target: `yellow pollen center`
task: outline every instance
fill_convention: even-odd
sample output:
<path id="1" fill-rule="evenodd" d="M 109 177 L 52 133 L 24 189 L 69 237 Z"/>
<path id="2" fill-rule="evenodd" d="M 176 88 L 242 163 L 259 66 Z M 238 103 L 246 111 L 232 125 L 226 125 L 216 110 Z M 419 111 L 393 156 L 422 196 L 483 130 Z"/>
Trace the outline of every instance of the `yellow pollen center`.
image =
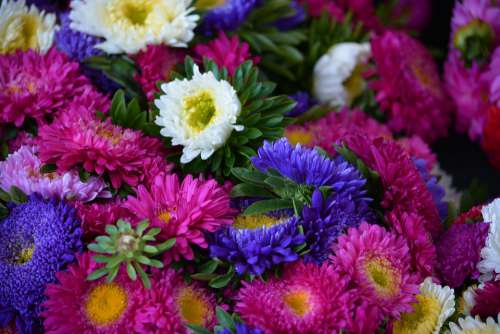
<path id="1" fill-rule="evenodd" d="M 84 308 L 85 308 L 85 312 L 89 320 L 94 324 L 98 326 L 107 326 L 112 324 L 118 320 L 122 316 L 126 309 L 128 304 L 128 299 L 126 291 L 122 287 L 115 283 L 104 283 L 93 288 L 88 295 Z"/>
<path id="2" fill-rule="evenodd" d="M 123 16 L 129 20 L 129 22 L 135 25 L 144 25 L 147 18 L 152 9 L 148 1 L 132 0 L 134 1 L 123 1 L 122 8 Z"/>
<path id="3" fill-rule="evenodd" d="M 355 99 L 362 94 L 366 86 L 366 82 L 362 74 L 366 68 L 366 64 L 358 64 L 354 69 L 350 77 L 343 82 L 343 84 L 348 94 L 348 103 L 350 103 Z"/>
<path id="4" fill-rule="evenodd" d="M 32 247 L 24 248 L 17 254 L 17 255 L 15 259 L 15 263 L 20 265 L 24 264 L 28 262 L 32 259 L 34 251 L 34 246 L 30 246 Z"/>
<path id="5" fill-rule="evenodd" d="M 371 283 L 372 287 L 376 290 L 377 293 L 384 297 L 393 296 L 399 292 L 399 275 L 388 260 L 380 257 L 376 257 L 369 260 L 364 264 L 365 270 L 367 277 Z"/>
<path id="6" fill-rule="evenodd" d="M 189 96 L 184 98 L 183 105 L 184 112 L 186 113 L 187 119 L 187 123 L 190 128 L 193 132 L 198 133 L 205 129 L 208 125 L 216 119 L 217 110 L 213 96 L 209 91 L 203 91 L 195 95 Z"/>
<path id="7" fill-rule="evenodd" d="M 281 223 L 281 220 L 265 215 L 250 215 L 246 216 L 242 215 L 237 216 L 233 225 L 232 226 L 237 229 L 256 229 L 264 227 L 268 227 L 268 228 Z"/>
<path id="8" fill-rule="evenodd" d="M 96 134 L 102 138 L 106 139 L 112 143 L 113 145 L 117 145 L 121 141 L 121 137 L 120 133 L 113 132 L 113 131 L 104 127 L 99 125 L 96 131 Z"/>
<path id="9" fill-rule="evenodd" d="M 203 326 L 209 310 L 209 306 L 208 304 L 199 293 L 195 291 L 190 287 L 186 287 L 181 290 L 178 296 L 177 303 L 179 310 L 181 316 L 185 323 L 198 325 Z"/>
<path id="10" fill-rule="evenodd" d="M 162 211 L 158 214 L 158 218 L 166 224 L 168 224 L 171 218 L 171 215 L 169 211 Z"/>
<path id="11" fill-rule="evenodd" d="M 308 131 L 304 129 L 294 129 L 290 130 L 286 130 L 286 136 L 289 141 L 292 145 L 298 145 L 296 144 L 306 145 L 306 146 L 312 143 L 313 139 L 313 135 Z"/>
<path id="12" fill-rule="evenodd" d="M 393 332 L 395 334 L 411 334 L 416 333 L 427 334 L 431 334 L 438 328 L 436 328 L 441 310 L 441 306 L 438 300 L 430 296 L 418 295 L 416 296 L 417 302 L 413 306 L 413 312 L 402 314 L 401 318 L 394 323 Z"/>
<path id="13" fill-rule="evenodd" d="M 311 310 L 311 306 L 309 302 L 310 297 L 308 292 L 304 291 L 295 291 L 286 294 L 283 298 L 284 303 L 288 306 L 291 312 L 297 316 L 302 317 L 307 314 Z"/>
<path id="14" fill-rule="evenodd" d="M 37 16 L 29 14 L 22 15 L 16 16 L 7 21 L 5 30 L 10 30 L 9 37 L 5 44 L 0 49 L 0 53 L 10 53 L 19 50 L 25 51 L 29 49 L 36 49 L 38 46 L 37 32 L 41 23 L 39 18 Z"/>
<path id="15" fill-rule="evenodd" d="M 207 10 L 222 6 L 223 5 L 225 4 L 225 0 L 197 0 L 195 4 L 195 7 L 200 10 Z"/>

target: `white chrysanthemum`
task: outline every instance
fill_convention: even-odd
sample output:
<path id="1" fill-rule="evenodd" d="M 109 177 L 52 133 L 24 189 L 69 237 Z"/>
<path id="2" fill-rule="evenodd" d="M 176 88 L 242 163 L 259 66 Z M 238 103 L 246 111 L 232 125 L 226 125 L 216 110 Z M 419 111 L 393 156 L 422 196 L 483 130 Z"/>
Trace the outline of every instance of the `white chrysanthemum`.
<path id="1" fill-rule="evenodd" d="M 459 206 L 462 194 L 461 192 L 457 191 L 457 189 L 453 187 L 453 180 L 451 175 L 450 175 L 440 168 L 439 164 L 436 164 L 433 168 L 431 172 L 432 175 L 436 176 L 438 180 L 438 184 L 445 190 L 445 195 L 443 199 L 445 202 L 452 203 L 457 207 Z"/>
<path id="2" fill-rule="evenodd" d="M 458 319 L 458 325 L 454 323 L 450 323 L 450 332 L 448 333 L 455 334 L 500 334 L 500 314 L 496 322 L 494 318 L 490 317 L 486 319 L 486 322 L 482 322 L 478 315 L 474 319 L 470 316 L 463 318 Z"/>
<path id="3" fill-rule="evenodd" d="M 217 80 L 212 72 L 200 73 L 198 66 L 194 65 L 194 76 L 189 80 L 175 80 L 160 86 L 164 94 L 154 102 L 161 112 L 155 121 L 161 128 L 161 134 L 166 137 L 172 138 L 172 145 L 180 145 L 184 147 L 180 163 L 188 163 L 200 155 L 203 160 L 207 159 L 226 142 L 233 130 L 239 131 L 243 130 L 243 126 L 236 124 L 238 116 L 241 110 L 241 105 L 235 90 L 226 80 Z"/>
<path id="4" fill-rule="evenodd" d="M 478 264 L 478 269 L 481 273 L 480 281 L 482 282 L 489 281 L 493 279 L 500 279 L 500 198 L 497 199 L 482 208 L 482 212 L 483 220 L 489 224 L 489 230 L 485 245 L 481 251 L 481 260 Z"/>
<path id="5" fill-rule="evenodd" d="M 352 101 L 362 93 L 366 87 L 366 82 L 362 76 L 362 72 L 368 59 L 371 57 L 371 48 L 369 43 L 339 43 L 331 48 L 329 51 L 318 60 L 314 68 L 314 85 L 313 90 L 315 96 L 320 103 L 327 104 L 333 107 L 349 105 Z"/>
<path id="6" fill-rule="evenodd" d="M 71 4 L 70 18 L 72 22 L 70 28 L 95 36 L 102 37 L 105 41 L 95 46 L 110 54 L 123 53 L 135 54 L 150 44 L 164 44 L 175 47 L 186 47 L 188 42 L 194 37 L 194 29 L 199 16 L 190 14 L 194 9 L 190 6 L 191 0 L 74 0 Z"/>
<path id="7" fill-rule="evenodd" d="M 408 334 L 412 333 L 427 334 L 438 334 L 447 318 L 448 318 L 455 312 L 454 290 L 447 286 L 442 286 L 432 282 L 432 278 L 428 277 L 424 281 L 420 286 L 420 292 L 416 297 L 417 301 L 413 306 L 413 312 L 409 313 L 405 313 L 401 315 L 401 319 L 395 321 L 393 325 L 393 334 Z"/>
<path id="8" fill-rule="evenodd" d="M 461 313 L 466 316 L 469 316 L 471 311 L 474 307 L 475 305 L 476 291 L 478 287 L 474 285 L 469 287 L 462 293 L 461 308 L 460 313 Z"/>
<path id="9" fill-rule="evenodd" d="M 57 28 L 56 23 L 56 16 L 53 14 L 47 14 L 43 11 L 39 11 L 37 7 L 33 5 L 28 8 L 23 0 L 18 1 L 4 0 L 0 7 L 0 54 L 10 53 L 19 50 L 25 51 L 29 49 L 35 50 L 41 53 L 46 53 L 53 44 L 54 34 Z"/>

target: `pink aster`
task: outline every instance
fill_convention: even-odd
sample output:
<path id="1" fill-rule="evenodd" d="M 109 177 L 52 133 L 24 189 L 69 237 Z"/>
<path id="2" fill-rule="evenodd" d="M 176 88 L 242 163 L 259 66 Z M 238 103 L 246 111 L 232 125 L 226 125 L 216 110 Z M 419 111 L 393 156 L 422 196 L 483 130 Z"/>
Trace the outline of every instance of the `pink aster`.
<path id="1" fill-rule="evenodd" d="M 21 146 L 35 146 L 36 144 L 36 140 L 34 136 L 27 132 L 23 131 L 20 131 L 16 136 L 16 137 L 8 142 L 9 148 L 9 152 L 14 152 L 21 148 Z"/>
<path id="2" fill-rule="evenodd" d="M 181 182 L 176 174 L 163 174 L 157 176 L 149 188 L 142 185 L 138 186 L 136 197 L 129 196 L 124 206 L 135 215 L 137 221 L 148 219 L 153 226 L 161 228 L 160 238 L 164 240 L 175 237 L 176 242 L 173 248 L 165 254 L 165 261 L 178 260 L 182 257 L 191 260 L 194 255 L 191 245 L 196 245 L 203 248 L 208 246 L 204 233 L 213 232 L 223 225 L 232 224 L 234 211 L 230 206 L 230 199 L 227 191 L 214 180 L 195 179 L 190 175 L 186 176 Z"/>
<path id="3" fill-rule="evenodd" d="M 98 197 L 111 197 L 111 193 L 105 189 L 106 185 L 102 179 L 95 177 L 91 177 L 85 182 L 81 181 L 77 171 L 73 170 L 60 173 L 56 172 L 46 173 L 41 173 L 42 164 L 37 154 L 37 148 L 30 146 L 22 146 L 19 150 L 9 155 L 5 161 L 0 161 L 0 188 L 8 191 L 12 186 L 16 186 L 27 195 L 37 193 L 46 199 L 55 197 L 60 199 L 71 200 L 76 200 L 85 202 L 93 200 Z"/>
<path id="4" fill-rule="evenodd" d="M 490 63 L 487 70 L 482 78 L 488 83 L 489 97 L 490 102 L 494 104 L 498 107 L 500 107 L 500 47 L 497 47 L 492 55 Z"/>
<path id="5" fill-rule="evenodd" d="M 457 31 L 461 28 L 468 25 L 473 21 L 478 21 L 483 22 L 489 25 L 495 34 L 495 39 L 498 43 L 500 40 L 500 8 L 494 5 L 491 0 L 464 0 L 462 1 L 456 1 L 451 22 L 452 38 L 453 39 Z"/>
<path id="6" fill-rule="evenodd" d="M 428 189 L 415 165 L 406 152 L 395 141 L 386 141 L 381 138 L 373 140 L 371 140 L 364 136 L 355 135 L 350 137 L 346 140 L 348 147 L 354 151 L 369 167 L 379 173 L 384 192 L 381 204 L 383 208 L 389 211 L 395 210 L 408 213 L 415 213 L 421 216 L 424 220 L 426 230 L 431 233 L 433 238 L 437 237 L 442 230 L 442 226 L 438 210 Z"/>
<path id="7" fill-rule="evenodd" d="M 476 141 L 481 138 L 488 102 L 489 86 L 485 76 L 485 70 L 475 62 L 469 67 L 466 67 L 464 63 L 460 60 L 458 52 L 452 51 L 449 55 L 445 65 L 445 73 L 444 75 L 446 88 L 455 105 L 456 115 L 456 130 L 462 133 L 467 133 L 471 139 Z"/>
<path id="8" fill-rule="evenodd" d="M 377 306 L 371 304 L 365 300 L 362 296 L 358 296 L 357 300 L 355 301 L 355 305 L 352 312 L 352 316 L 348 318 L 347 333 L 356 334 L 376 333 L 376 331 L 379 327 L 382 320 L 383 320 L 383 316 L 380 310 Z"/>
<path id="9" fill-rule="evenodd" d="M 0 122 L 14 123 L 19 128 L 27 117 L 33 118 L 40 124 L 45 123 L 51 116 L 67 106 L 74 98 L 82 95 L 87 91 L 93 89 L 88 80 L 79 72 L 79 64 L 70 60 L 62 53 L 53 48 L 44 55 L 31 50 L 24 52 L 19 51 L 8 55 L 0 55 Z"/>
<path id="10" fill-rule="evenodd" d="M 338 238 L 338 243 L 334 248 L 335 256 L 332 260 L 342 274 L 348 276 L 359 293 L 365 297 L 367 301 L 375 305 L 386 315 L 397 317 L 403 312 L 408 312 L 412 310 L 411 304 L 415 301 L 415 296 L 418 292 L 418 277 L 411 272 L 411 258 L 407 244 L 403 237 L 387 231 L 381 226 L 362 223 L 358 228 L 349 228 L 348 233 Z"/>
<path id="11" fill-rule="evenodd" d="M 155 138 L 144 136 L 142 132 L 124 128 L 112 124 L 109 119 L 102 121 L 98 119 L 85 107 L 73 104 L 70 109 L 61 114 L 51 125 L 45 125 L 39 128 L 39 136 L 40 158 L 44 163 L 55 163 L 60 171 L 66 171 L 81 165 L 88 172 L 108 176 L 114 188 L 118 188 L 124 183 L 135 187 L 144 177 L 144 168 L 156 157 L 161 153 L 161 141 Z"/>
<path id="12" fill-rule="evenodd" d="M 105 278 L 93 281 L 87 280 L 87 276 L 97 268 L 96 264 L 88 252 L 77 256 L 77 263 L 71 264 L 67 270 L 57 273 L 57 283 L 47 285 L 45 292 L 47 299 L 43 304 L 43 313 L 45 333 L 52 334 L 65 334 L 69 333 L 90 334 L 103 334 L 126 333 L 134 326 L 134 316 L 139 306 L 138 297 L 145 292 L 139 280 L 135 282 L 120 274 L 111 284 L 107 282 Z"/>
<path id="13" fill-rule="evenodd" d="M 135 333 L 142 334 L 164 334 L 168 333 L 183 334 L 187 334 L 192 332 L 185 325 L 192 324 L 212 329 L 216 322 L 215 313 L 215 297 L 195 283 L 189 285 L 185 283 L 183 277 L 171 269 L 165 269 L 152 276 L 152 288 L 145 293 L 141 295 L 141 311 L 136 313 L 133 328 Z"/>
<path id="14" fill-rule="evenodd" d="M 230 38 L 222 31 L 221 31 L 216 39 L 212 40 L 206 44 L 197 44 L 194 48 L 195 57 L 200 61 L 205 57 L 211 59 L 220 67 L 224 67 L 228 70 L 230 75 L 233 75 L 238 67 L 247 60 L 251 60 L 255 64 L 257 64 L 261 58 L 252 56 L 249 50 L 249 45 L 245 42 L 241 42 L 237 36 L 235 35 Z"/>
<path id="15" fill-rule="evenodd" d="M 132 56 L 140 70 L 135 76 L 135 80 L 141 85 L 149 101 L 154 100 L 154 94 L 160 90 L 157 87 L 157 83 L 169 80 L 172 71 L 177 64 L 182 63 L 185 55 L 185 52 L 179 49 L 172 48 L 162 45 L 148 45 L 146 49 L 133 56 Z"/>
<path id="16" fill-rule="evenodd" d="M 307 8 L 308 15 L 314 17 L 320 17 L 324 11 L 327 13 L 333 18 L 340 21 L 343 20 L 344 15 L 344 11 L 335 1 L 329 0 L 298 0 L 299 3 Z"/>
<path id="17" fill-rule="evenodd" d="M 500 280 L 485 283 L 483 287 L 475 290 L 475 304 L 470 314 L 474 316 L 478 315 L 483 318 L 494 317 L 500 314 Z"/>
<path id="18" fill-rule="evenodd" d="M 371 43 L 373 56 L 375 61 L 378 78 L 371 83 L 371 87 L 377 92 L 376 98 L 382 108 L 388 115 L 388 124 L 394 131 L 403 132 L 409 135 L 418 135 L 428 143 L 446 135 L 450 118 L 450 105 L 447 96 L 443 90 L 436 65 L 427 49 L 416 40 L 403 32 L 387 31 L 382 34 L 373 38 Z"/>
<path id="19" fill-rule="evenodd" d="M 420 281 L 423 281 L 426 277 L 435 276 L 434 268 L 436 267 L 437 261 L 436 249 L 431 236 L 425 229 L 425 224 L 422 217 L 416 213 L 396 212 L 392 212 L 387 215 L 389 223 L 395 233 L 401 236 L 406 240 L 411 258 L 411 265 L 412 271 L 418 273 Z"/>
<path id="20" fill-rule="evenodd" d="M 351 11 L 356 21 L 363 23 L 362 25 L 370 30 L 374 30 L 379 31 L 383 29 L 383 26 L 378 17 L 376 13 L 375 3 L 371 0 L 339 0 L 335 2 L 337 2 L 342 5 L 345 11 Z"/>
<path id="21" fill-rule="evenodd" d="M 399 145 L 403 148 L 410 157 L 424 160 L 426 169 L 430 172 L 437 163 L 437 159 L 436 154 L 434 154 L 428 144 L 423 141 L 420 137 L 416 136 L 408 137 L 401 138 L 397 141 Z"/>
<path id="22" fill-rule="evenodd" d="M 251 282 L 244 282 L 236 298 L 236 311 L 247 324 L 260 328 L 266 333 L 285 334 L 298 334 L 306 333 L 329 334 L 339 333 L 341 329 L 345 329 L 347 325 L 347 318 L 351 309 L 351 293 L 347 291 L 347 280 L 336 273 L 331 265 L 325 263 L 321 266 L 299 262 L 285 267 L 283 275 L 280 279 L 273 277 L 266 281 L 256 279 Z"/>

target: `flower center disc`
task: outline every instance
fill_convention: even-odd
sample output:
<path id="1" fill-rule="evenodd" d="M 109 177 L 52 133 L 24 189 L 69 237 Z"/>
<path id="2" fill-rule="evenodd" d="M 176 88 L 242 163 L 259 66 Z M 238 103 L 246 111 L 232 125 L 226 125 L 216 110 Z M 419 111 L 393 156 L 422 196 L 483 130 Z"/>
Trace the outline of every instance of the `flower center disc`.
<path id="1" fill-rule="evenodd" d="M 237 229 L 256 229 L 264 227 L 271 227 L 275 225 L 278 225 L 281 221 L 272 217 L 265 215 L 250 215 L 248 216 L 241 215 L 237 216 L 233 225 L 232 226 Z"/>
<path id="2" fill-rule="evenodd" d="M 121 7 L 121 12 L 122 10 L 123 15 L 128 21 L 134 25 L 144 25 L 148 16 L 151 11 L 151 7 L 148 1 L 142 1 L 135 0 L 131 1 L 124 1 Z"/>
<path id="3" fill-rule="evenodd" d="M 283 298 L 284 302 L 296 316 L 302 317 L 310 310 L 309 295 L 306 291 L 295 291 L 286 294 Z"/>
<path id="4" fill-rule="evenodd" d="M 413 312 L 402 314 L 401 319 L 395 322 L 393 330 L 395 334 L 407 334 L 416 333 L 429 334 L 433 333 L 437 324 L 441 308 L 439 302 L 434 298 L 428 296 L 418 295 L 417 297 L 417 302 L 413 306 Z"/>
<path id="5" fill-rule="evenodd" d="M 180 314 L 184 321 L 189 324 L 193 324 L 201 326 L 204 325 L 205 321 L 208 311 L 208 306 L 207 304 L 198 293 L 191 288 L 184 288 L 179 294 L 177 302 L 179 308 Z"/>
<path id="6" fill-rule="evenodd" d="M 374 258 L 369 260 L 365 263 L 365 267 L 366 273 L 368 278 L 375 290 L 383 296 L 390 296 L 394 295 L 398 293 L 398 287 L 399 281 L 397 273 L 394 269 L 390 262 L 386 259 L 382 258 Z"/>
<path id="7" fill-rule="evenodd" d="M 106 326 L 112 324 L 120 318 L 126 309 L 128 302 L 126 291 L 116 283 L 104 283 L 106 284 L 101 284 L 93 288 L 88 295 L 85 305 L 85 311 L 88 318 L 91 322 L 99 326 Z"/>
<path id="8" fill-rule="evenodd" d="M 20 264 L 20 265 L 24 264 L 28 262 L 32 259 L 35 247 L 33 246 L 25 248 L 23 248 L 17 255 L 15 261 L 16 264 Z"/>
<path id="9" fill-rule="evenodd" d="M 207 10 L 222 6 L 223 5 L 224 5 L 226 1 L 224 0 L 198 0 L 195 5 L 197 9 L 203 10 Z"/>
<path id="10" fill-rule="evenodd" d="M 206 128 L 215 118 L 217 112 L 214 99 L 211 93 L 207 91 L 203 91 L 195 95 L 186 97 L 183 102 L 184 106 L 183 105 L 184 110 L 187 115 L 187 123 L 190 128 L 196 133 L 200 132 Z"/>

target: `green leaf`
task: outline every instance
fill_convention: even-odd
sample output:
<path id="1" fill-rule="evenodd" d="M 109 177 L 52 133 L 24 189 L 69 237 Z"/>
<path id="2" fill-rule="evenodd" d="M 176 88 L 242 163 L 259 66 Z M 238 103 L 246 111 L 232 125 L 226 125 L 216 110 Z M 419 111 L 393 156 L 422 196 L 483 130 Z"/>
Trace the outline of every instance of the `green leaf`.
<path id="1" fill-rule="evenodd" d="M 209 281 L 213 279 L 219 275 L 212 273 L 196 273 L 189 276 L 192 277 L 190 278 L 197 280 L 205 281 Z"/>
<path id="2" fill-rule="evenodd" d="M 26 202 L 27 201 L 27 197 L 22 190 L 15 186 L 11 186 L 10 191 L 10 195 L 12 202 L 14 202 L 16 204 L 21 204 Z"/>
<path id="3" fill-rule="evenodd" d="M 57 169 L 57 168 L 56 164 L 45 164 L 40 168 L 40 172 L 43 174 L 51 173 L 56 171 Z"/>
<path id="4" fill-rule="evenodd" d="M 92 280 L 96 280 L 104 276 L 108 273 L 108 269 L 104 267 L 104 268 L 97 269 L 87 276 L 87 280 L 92 281 Z"/>
<path id="5" fill-rule="evenodd" d="M 469 211 L 473 207 L 482 203 L 486 202 L 488 198 L 488 188 L 486 184 L 481 184 L 477 178 L 474 178 L 468 188 L 462 195 L 460 202 L 460 214 Z"/>
<path id="6" fill-rule="evenodd" d="M 253 215 L 267 213 L 267 212 L 282 209 L 292 208 L 293 204 L 291 200 L 277 199 L 272 199 L 266 200 L 256 202 L 251 205 L 244 211 L 243 215 Z"/>
<path id="7" fill-rule="evenodd" d="M 231 197 L 235 198 L 240 197 L 259 197 L 268 198 L 275 197 L 272 193 L 265 189 L 251 184 L 247 184 L 243 183 L 237 185 L 232 188 L 231 193 Z"/>
<path id="8" fill-rule="evenodd" d="M 174 246 L 176 242 L 176 238 L 172 238 L 156 246 L 158 250 L 158 253 L 161 253 L 170 249 Z"/>
<path id="9" fill-rule="evenodd" d="M 198 325 L 191 324 L 187 324 L 186 327 L 188 327 L 192 332 L 192 334 L 212 334 L 210 331 Z"/>
<path id="10" fill-rule="evenodd" d="M 219 264 L 219 261 L 215 260 L 211 260 L 205 263 L 201 266 L 200 267 L 198 271 L 201 273 L 214 273 L 217 268 Z"/>
<path id="11" fill-rule="evenodd" d="M 144 248 L 144 252 L 152 254 L 157 254 L 159 251 L 157 247 L 149 245 L 145 245 Z"/>
<path id="12" fill-rule="evenodd" d="M 0 200 L 4 202 L 10 202 L 11 200 L 9 193 L 8 193 L 5 191 L 1 189 L 0 190 Z"/>
<path id="13" fill-rule="evenodd" d="M 128 262 L 127 265 L 127 273 L 130 279 L 134 281 L 136 281 L 137 277 L 137 273 L 132 263 L 130 262 Z"/>
<path id="14" fill-rule="evenodd" d="M 233 330 L 235 330 L 235 324 L 233 319 L 230 314 L 229 314 L 220 307 L 218 305 L 216 308 L 216 313 L 217 319 L 219 324 L 224 327 Z"/>
<path id="15" fill-rule="evenodd" d="M 149 221 L 147 220 L 143 220 L 137 225 L 136 229 L 136 233 L 140 236 L 142 236 L 144 231 L 146 230 L 149 225 Z"/>
<path id="16" fill-rule="evenodd" d="M 139 274 L 140 277 L 142 282 L 145 287 L 145 288 L 150 289 L 151 287 L 151 282 L 148 276 L 139 263 L 134 263 L 134 267 Z"/>
<path id="17" fill-rule="evenodd" d="M 106 266 L 106 268 L 111 269 L 116 267 L 119 266 L 124 259 L 124 256 L 120 255 L 115 255 L 115 256 L 111 258 L 108 262 Z"/>
<path id="18" fill-rule="evenodd" d="M 234 268 L 231 266 L 228 272 L 224 275 L 219 276 L 214 278 L 209 282 L 209 286 L 216 289 L 222 288 L 226 286 L 230 282 L 233 277 L 235 273 Z"/>

